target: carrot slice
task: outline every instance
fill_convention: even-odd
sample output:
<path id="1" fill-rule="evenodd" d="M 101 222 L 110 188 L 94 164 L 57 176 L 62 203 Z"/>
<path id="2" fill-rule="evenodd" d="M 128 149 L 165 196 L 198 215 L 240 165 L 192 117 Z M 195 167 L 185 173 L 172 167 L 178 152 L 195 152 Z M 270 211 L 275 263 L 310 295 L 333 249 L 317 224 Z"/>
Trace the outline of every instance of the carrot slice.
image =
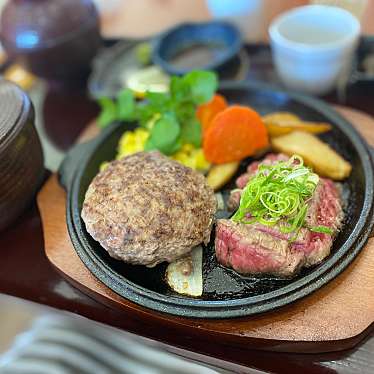
<path id="1" fill-rule="evenodd" d="M 204 137 L 203 146 L 206 159 L 212 163 L 219 164 L 240 160 L 246 157 L 253 155 L 258 149 L 268 146 L 268 136 L 267 131 L 259 115 L 253 110 L 247 107 L 239 106 L 232 106 L 217 114 L 211 122 Z"/>
<path id="2" fill-rule="evenodd" d="M 216 114 L 226 109 L 228 105 L 226 99 L 221 95 L 215 94 L 211 100 L 207 103 L 200 105 L 197 109 L 196 115 L 200 122 L 202 126 L 203 134 L 205 133 Z"/>

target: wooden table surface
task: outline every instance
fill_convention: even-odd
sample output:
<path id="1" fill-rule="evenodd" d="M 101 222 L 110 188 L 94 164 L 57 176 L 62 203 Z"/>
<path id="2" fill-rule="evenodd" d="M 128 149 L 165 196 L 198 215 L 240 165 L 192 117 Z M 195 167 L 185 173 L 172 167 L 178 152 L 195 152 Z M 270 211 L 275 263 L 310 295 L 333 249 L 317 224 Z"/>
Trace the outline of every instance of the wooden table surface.
<path id="1" fill-rule="evenodd" d="M 0 263 L 0 292 L 82 315 L 95 320 L 162 341 L 166 340 L 163 331 L 159 331 L 155 328 L 145 330 L 136 319 L 128 318 L 124 319 L 120 312 L 109 308 L 92 299 L 70 285 L 48 262 L 43 249 L 43 233 L 39 213 L 34 203 L 17 222 L 4 232 L 0 233 L 0 248 L 2 255 Z M 187 336 L 180 337 L 169 331 L 168 342 L 172 344 L 179 353 L 191 357 L 196 357 L 191 351 L 203 354 L 199 359 L 213 363 L 208 356 L 212 356 L 227 361 L 226 368 L 230 368 L 229 362 L 247 366 L 270 372 L 285 373 L 374 373 L 374 331 L 369 334 L 368 338 L 357 347 L 349 351 L 325 354 L 311 354 L 307 355 L 263 352 L 236 347 L 224 346 L 217 341 L 207 342 L 191 339 Z M 43 114 L 43 125 L 44 133 L 61 151 L 71 146 L 82 129 L 97 113 L 97 106 L 88 100 L 84 89 L 57 89 L 50 89 L 37 112 Z M 364 87 L 349 90 L 345 104 L 374 115 L 372 88 Z M 271 80 L 273 76 L 268 71 L 256 70 L 256 59 L 253 59 L 252 71 L 249 77 Z M 341 103 L 333 93 L 324 99 L 332 103 Z M 250 54 L 258 51 L 258 47 L 247 48 Z M 231 366 L 232 370 L 238 370 L 237 366 Z M 261 51 L 259 61 L 264 57 Z M 178 348 L 186 349 L 181 352 Z"/>

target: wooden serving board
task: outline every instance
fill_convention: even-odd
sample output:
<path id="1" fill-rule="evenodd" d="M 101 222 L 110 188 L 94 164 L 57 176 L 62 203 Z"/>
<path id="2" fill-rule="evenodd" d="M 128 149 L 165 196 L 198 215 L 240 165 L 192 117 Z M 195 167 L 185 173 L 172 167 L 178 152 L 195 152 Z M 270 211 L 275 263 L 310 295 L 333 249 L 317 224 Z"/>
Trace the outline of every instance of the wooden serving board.
<path id="1" fill-rule="evenodd" d="M 197 336 L 211 342 L 218 338 L 220 343 L 258 349 L 292 352 L 323 352 L 347 349 L 352 347 L 365 337 L 374 321 L 374 239 L 369 239 L 368 244 L 350 266 L 339 276 L 321 289 L 299 301 L 272 312 L 256 316 L 233 319 L 209 320 L 182 318 L 156 312 L 137 305 L 119 296 L 94 277 L 79 259 L 70 240 L 66 224 L 66 195 L 55 174 L 48 179 L 38 196 L 38 203 L 43 223 L 46 255 L 51 263 L 74 285 L 97 300 L 113 308 L 123 310 L 125 318 L 126 313 L 136 314 L 140 320 L 146 319 L 159 327 L 166 326 L 174 328 L 176 334 L 188 332 L 190 336 Z M 357 127 L 370 144 L 374 145 L 374 119 L 364 114 L 350 109 L 338 107 L 338 110 Z M 86 138 L 92 136 L 95 131 L 92 126 L 82 137 Z"/>

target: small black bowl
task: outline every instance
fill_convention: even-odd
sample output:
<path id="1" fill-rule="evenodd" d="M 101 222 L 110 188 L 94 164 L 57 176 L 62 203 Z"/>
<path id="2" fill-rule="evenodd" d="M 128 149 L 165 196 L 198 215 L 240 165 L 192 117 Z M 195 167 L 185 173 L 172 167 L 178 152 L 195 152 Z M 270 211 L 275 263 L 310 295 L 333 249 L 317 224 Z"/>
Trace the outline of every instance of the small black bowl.
<path id="1" fill-rule="evenodd" d="M 242 46 L 242 38 L 238 29 L 230 23 L 219 21 L 214 22 L 194 23 L 185 23 L 170 29 L 155 40 L 152 58 L 154 63 L 162 67 L 167 73 L 175 75 L 183 75 L 194 69 L 209 70 L 217 70 L 235 57 L 239 52 Z"/>

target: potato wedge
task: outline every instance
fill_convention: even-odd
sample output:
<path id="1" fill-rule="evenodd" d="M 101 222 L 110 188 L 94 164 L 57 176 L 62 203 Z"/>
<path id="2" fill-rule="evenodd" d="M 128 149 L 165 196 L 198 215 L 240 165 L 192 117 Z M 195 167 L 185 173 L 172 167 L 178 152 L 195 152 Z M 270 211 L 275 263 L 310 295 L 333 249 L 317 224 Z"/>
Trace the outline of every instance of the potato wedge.
<path id="1" fill-rule="evenodd" d="M 233 162 L 217 165 L 212 166 L 207 175 L 207 181 L 208 185 L 212 187 L 214 191 L 218 190 L 228 182 L 235 174 L 239 167 L 239 162 Z"/>
<path id="2" fill-rule="evenodd" d="M 276 123 L 284 121 L 301 121 L 301 118 L 295 114 L 290 112 L 274 112 L 266 115 L 262 116 L 262 120 L 265 122 L 269 122 Z"/>
<path id="3" fill-rule="evenodd" d="M 268 131 L 270 137 L 274 137 L 284 135 L 289 133 L 293 131 L 303 131 L 315 134 L 323 133 L 328 131 L 332 128 L 330 124 L 321 122 L 315 122 L 305 121 L 301 120 L 298 116 L 288 112 L 275 112 L 270 114 L 269 114 L 262 117 Z"/>
<path id="4" fill-rule="evenodd" d="M 315 136 L 306 132 L 296 131 L 289 134 L 274 138 L 271 140 L 272 146 L 275 151 L 284 153 L 290 156 L 296 154 L 301 156 L 307 165 L 311 166 L 320 176 L 324 176 L 336 180 L 341 180 L 349 176 L 351 169 L 351 165 L 345 160 L 328 145 Z"/>
<path id="5" fill-rule="evenodd" d="M 302 131 L 314 134 L 318 134 L 326 132 L 331 130 L 332 126 L 326 123 L 309 122 L 283 121 L 278 123 L 272 122 L 264 122 L 270 136 L 270 137 L 274 137 L 284 135 L 294 131 Z"/>

